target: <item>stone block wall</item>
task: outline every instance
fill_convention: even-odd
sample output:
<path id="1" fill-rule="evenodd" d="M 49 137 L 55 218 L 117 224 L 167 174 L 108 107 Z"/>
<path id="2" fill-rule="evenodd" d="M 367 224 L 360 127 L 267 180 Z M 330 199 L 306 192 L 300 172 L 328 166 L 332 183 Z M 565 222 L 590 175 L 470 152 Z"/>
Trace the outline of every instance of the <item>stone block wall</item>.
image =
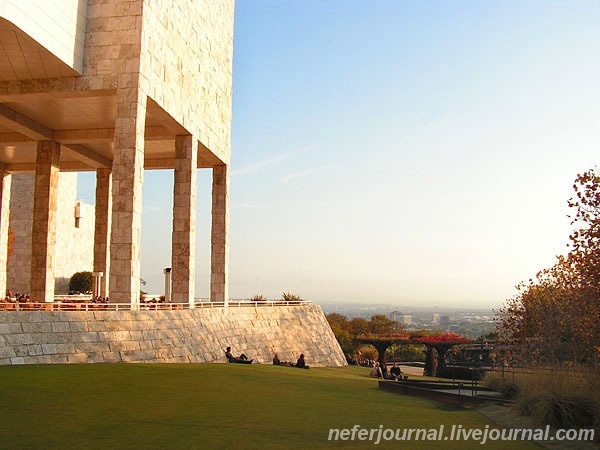
<path id="1" fill-rule="evenodd" d="M 144 0 L 141 66 L 140 72 L 148 80 L 149 90 L 147 94 L 214 153 L 223 163 L 228 164 L 230 156 L 230 125 L 231 121 L 234 0 L 222 0 L 207 2 L 183 2 L 179 0 Z"/>
<path id="2" fill-rule="evenodd" d="M 224 163 L 229 163 L 232 86 L 234 0 L 184 2 L 179 0 L 89 0 L 87 11 L 88 17 L 86 34 L 83 76 L 78 79 L 76 89 L 112 89 L 126 87 L 139 77 L 138 87 Z"/>
<path id="3" fill-rule="evenodd" d="M 77 174 L 64 172 L 59 174 L 59 193 L 57 205 L 57 212 L 56 245 L 54 259 L 54 274 L 56 282 L 55 294 L 68 292 L 68 282 L 73 273 L 80 271 L 93 271 L 93 251 L 95 212 L 93 205 L 80 203 L 81 217 L 79 221 L 79 227 L 75 227 L 75 214 L 77 187 Z M 14 236 L 13 247 L 13 253 L 8 260 L 7 275 L 7 288 L 14 292 L 18 290 L 22 293 L 30 292 L 32 224 L 34 185 L 34 174 L 13 174 L 10 206 L 10 217 L 9 226 Z"/>
<path id="4" fill-rule="evenodd" d="M 173 311 L 55 311 L 0 311 L 0 365 L 71 363 L 111 363 L 115 362 L 160 363 L 225 363 L 224 349 L 230 345 L 234 354 L 244 353 L 257 362 L 271 364 L 274 352 L 283 360 L 295 361 L 301 353 L 305 354 L 307 364 L 314 366 L 346 366 L 345 357 L 320 307 L 316 305 L 278 306 L 207 308 Z"/>
<path id="5" fill-rule="evenodd" d="M 0 0 L 0 17 L 5 17 L 62 60 L 65 64 L 81 73 L 83 65 L 84 41 L 87 12 L 87 0 L 29 0 L 25 2 L 21 0 Z"/>
<path id="6" fill-rule="evenodd" d="M 8 257 L 7 272 L 7 289 L 14 291 L 29 292 L 29 287 L 31 267 L 31 239 L 32 227 L 34 178 L 32 174 L 12 174 L 12 187 L 10 201 L 10 211 L 9 228 L 13 234 L 12 255 Z"/>

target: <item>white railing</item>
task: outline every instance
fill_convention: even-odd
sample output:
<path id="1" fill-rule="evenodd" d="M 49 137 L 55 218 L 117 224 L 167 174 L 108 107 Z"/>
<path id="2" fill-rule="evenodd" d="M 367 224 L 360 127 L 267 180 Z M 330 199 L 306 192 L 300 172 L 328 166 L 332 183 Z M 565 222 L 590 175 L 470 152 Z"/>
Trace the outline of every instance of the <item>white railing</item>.
<path id="1" fill-rule="evenodd" d="M 54 302 L 82 302 L 86 301 L 91 302 L 92 298 L 93 298 L 92 294 L 74 294 L 70 295 L 66 294 L 58 294 L 54 296 Z"/>
<path id="2" fill-rule="evenodd" d="M 10 303 L 0 303 L 0 311 L 94 311 L 113 311 L 136 310 L 174 310 L 189 309 L 189 303 L 154 303 L 134 305 L 127 303 L 104 303 L 82 302 L 46 302 L 48 303 L 30 302 L 22 303 L 16 302 Z"/>
<path id="3" fill-rule="evenodd" d="M 209 308 L 229 306 L 230 307 L 256 307 L 279 306 L 291 306 L 308 305 L 312 303 L 311 301 L 305 300 L 292 301 L 276 300 L 255 301 L 243 299 L 232 299 L 226 304 L 223 302 L 212 302 L 207 299 L 203 299 L 195 298 L 195 308 Z"/>
<path id="4" fill-rule="evenodd" d="M 83 301 L 57 301 L 53 302 L 0 302 L 0 311 L 119 311 L 140 310 L 144 311 L 163 310 L 179 310 L 190 309 L 190 303 L 175 303 L 149 302 L 131 305 L 131 303 L 98 303 Z M 227 303 L 223 302 L 211 302 L 204 299 L 195 299 L 194 308 L 201 308 L 244 307 L 252 307 L 256 308 L 274 306 L 298 306 L 311 304 L 311 302 L 303 300 L 297 301 L 269 300 L 265 301 L 231 300 Z"/>

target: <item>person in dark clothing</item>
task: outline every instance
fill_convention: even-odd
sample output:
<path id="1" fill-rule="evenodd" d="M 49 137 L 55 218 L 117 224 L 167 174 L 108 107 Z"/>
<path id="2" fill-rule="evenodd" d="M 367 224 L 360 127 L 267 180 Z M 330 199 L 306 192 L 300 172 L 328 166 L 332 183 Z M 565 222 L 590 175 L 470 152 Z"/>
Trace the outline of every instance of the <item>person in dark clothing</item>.
<path id="1" fill-rule="evenodd" d="M 236 363 L 249 364 L 253 362 L 253 360 L 249 360 L 246 355 L 242 353 L 239 357 L 234 357 L 231 352 L 231 347 L 227 347 L 226 350 L 225 355 L 229 363 Z"/>
<path id="2" fill-rule="evenodd" d="M 390 373 L 391 379 L 398 381 L 401 377 L 401 370 L 399 366 L 398 367 L 396 363 L 394 363 L 392 367 L 391 369 L 390 367 Z"/>
<path id="3" fill-rule="evenodd" d="M 309 367 L 306 363 L 304 358 L 304 354 L 301 354 L 296 363 L 295 367 L 299 368 L 308 369 Z"/>

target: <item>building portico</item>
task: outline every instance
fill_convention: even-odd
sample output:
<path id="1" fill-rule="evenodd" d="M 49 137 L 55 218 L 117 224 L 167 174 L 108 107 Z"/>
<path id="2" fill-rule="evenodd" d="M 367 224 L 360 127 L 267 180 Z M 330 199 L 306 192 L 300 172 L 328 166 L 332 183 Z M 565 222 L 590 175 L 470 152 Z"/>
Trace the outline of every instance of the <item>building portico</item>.
<path id="1" fill-rule="evenodd" d="M 53 10 L 34 5 L 35 11 L 25 11 L 18 1 L 4 0 L 13 8 L 4 8 L 0 22 L 0 84 L 0 166 L 3 184 L 0 199 L 0 290 L 6 291 L 7 219 L 12 173 L 35 173 L 30 291 L 34 301 L 52 302 L 54 297 L 53 252 L 56 221 L 73 219 L 56 217 L 59 172 L 95 171 L 96 177 L 94 252 L 93 272 L 102 274 L 97 291 L 112 302 L 140 304 L 140 247 L 143 179 L 145 170 L 174 169 L 172 248 L 172 301 L 195 303 L 196 175 L 198 168 L 213 171 L 211 253 L 211 301 L 227 302 L 227 241 L 234 0 L 186 3 L 175 0 L 63 0 L 74 11 L 58 28 L 47 28 L 45 21 L 57 22 Z M 56 47 L 58 42 L 70 42 L 71 53 Z"/>

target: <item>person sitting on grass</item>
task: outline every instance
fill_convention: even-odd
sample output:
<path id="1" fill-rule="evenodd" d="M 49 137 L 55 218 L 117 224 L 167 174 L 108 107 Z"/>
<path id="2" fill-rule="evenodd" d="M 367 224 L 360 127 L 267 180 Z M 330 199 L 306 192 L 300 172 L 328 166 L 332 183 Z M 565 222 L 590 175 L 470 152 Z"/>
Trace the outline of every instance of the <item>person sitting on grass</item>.
<path id="1" fill-rule="evenodd" d="M 236 363 L 249 364 L 253 362 L 253 359 L 249 360 L 247 356 L 246 355 L 242 353 L 239 357 L 234 357 L 231 352 L 231 347 L 227 347 L 226 350 L 225 355 L 229 363 Z"/>
<path id="2" fill-rule="evenodd" d="M 281 361 L 278 356 L 279 355 L 275 354 L 273 360 L 273 365 L 290 366 L 294 366 L 294 364 L 289 361 Z"/>
<path id="3" fill-rule="evenodd" d="M 383 375 L 382 370 L 380 366 L 379 362 L 375 362 L 373 367 L 370 373 L 370 376 L 375 378 L 379 378 L 383 379 L 384 378 Z"/>
<path id="4" fill-rule="evenodd" d="M 390 368 L 390 375 L 391 379 L 397 381 L 401 379 L 401 370 L 399 366 L 394 362 L 392 368 Z"/>
<path id="5" fill-rule="evenodd" d="M 308 369 L 310 368 L 308 367 L 310 366 L 306 365 L 304 354 L 301 354 L 296 363 L 295 367 L 299 368 Z"/>

